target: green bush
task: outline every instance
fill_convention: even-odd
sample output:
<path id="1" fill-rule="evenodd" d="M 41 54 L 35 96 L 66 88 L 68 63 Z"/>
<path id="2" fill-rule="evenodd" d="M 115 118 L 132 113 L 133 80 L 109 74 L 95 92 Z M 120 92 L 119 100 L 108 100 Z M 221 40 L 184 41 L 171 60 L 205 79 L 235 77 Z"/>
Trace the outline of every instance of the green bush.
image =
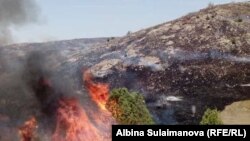
<path id="1" fill-rule="evenodd" d="M 125 88 L 121 88 L 117 89 L 113 89 L 110 94 L 110 96 L 107 102 L 106 107 L 112 114 L 120 124 L 129 124 L 127 125 L 134 124 L 138 125 L 145 124 L 154 124 L 154 122 L 151 115 L 148 110 L 145 104 L 145 102 L 143 96 L 138 93 L 134 92 L 130 92 Z"/>
<path id="2" fill-rule="evenodd" d="M 204 113 L 204 114 L 200 123 L 202 125 L 219 125 L 223 124 L 222 120 L 220 119 L 218 110 L 216 109 L 212 109 L 208 108 Z"/>

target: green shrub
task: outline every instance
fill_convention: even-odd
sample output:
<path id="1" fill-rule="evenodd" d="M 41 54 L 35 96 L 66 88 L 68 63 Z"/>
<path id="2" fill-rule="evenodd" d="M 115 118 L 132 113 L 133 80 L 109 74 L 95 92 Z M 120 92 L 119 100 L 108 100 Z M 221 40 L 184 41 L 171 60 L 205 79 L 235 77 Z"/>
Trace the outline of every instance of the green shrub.
<path id="1" fill-rule="evenodd" d="M 212 109 L 208 108 L 204 113 L 204 114 L 200 123 L 202 125 L 219 125 L 223 124 L 222 120 L 220 119 L 218 110 L 216 109 Z"/>
<path id="2" fill-rule="evenodd" d="M 151 115 L 148 110 L 145 104 L 145 102 L 143 96 L 138 93 L 134 92 L 130 92 L 125 88 L 120 88 L 118 89 L 113 89 L 110 94 L 110 96 L 107 102 L 106 107 L 112 114 L 115 119 L 121 124 L 134 124 L 138 125 L 145 124 L 154 124 L 154 122 Z"/>

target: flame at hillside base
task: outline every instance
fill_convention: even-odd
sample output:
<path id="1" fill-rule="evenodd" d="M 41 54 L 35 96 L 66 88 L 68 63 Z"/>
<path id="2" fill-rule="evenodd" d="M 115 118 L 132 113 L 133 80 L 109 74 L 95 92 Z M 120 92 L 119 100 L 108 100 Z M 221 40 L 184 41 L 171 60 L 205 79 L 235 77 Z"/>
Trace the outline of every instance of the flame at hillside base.
<path id="1" fill-rule="evenodd" d="M 89 119 L 84 110 L 76 99 L 72 98 L 64 98 L 59 101 L 59 106 L 56 115 L 57 120 L 56 127 L 55 131 L 52 138 L 52 141 L 95 141 L 102 141 L 99 130 L 91 123 Z"/>
<path id="2" fill-rule="evenodd" d="M 110 113 L 106 110 L 98 110 L 103 108 L 101 108 L 101 104 L 105 108 L 106 101 L 108 97 L 108 85 L 103 85 L 95 84 L 91 79 L 91 75 L 88 75 L 87 79 L 89 83 L 88 84 L 89 92 L 94 95 L 90 97 L 85 97 L 84 103 L 80 103 L 77 98 L 73 95 L 60 93 L 62 92 L 55 88 L 59 88 L 54 86 L 56 85 L 52 83 L 57 81 L 50 81 L 50 79 L 45 76 L 41 75 L 38 79 L 34 79 L 32 87 L 34 89 L 35 95 L 41 106 L 41 111 L 45 117 L 49 119 L 51 126 L 46 126 L 52 129 L 52 136 L 51 131 L 45 130 L 43 131 L 43 127 L 39 129 L 40 133 L 48 133 L 48 138 L 52 141 L 111 141 L 111 125 L 115 122 Z M 32 132 L 33 127 L 30 127 L 29 130 L 21 130 L 20 135 L 22 135 L 24 139 L 20 141 L 32 141 L 34 138 L 34 133 L 39 134 L 36 132 Z M 96 104 L 92 102 L 92 99 L 95 99 Z M 25 123 L 25 129 L 28 124 L 29 123 Z M 44 124 L 43 120 L 40 124 Z M 100 105 L 97 108 L 96 105 Z M 96 96 L 93 94 L 97 94 Z"/>
<path id="3" fill-rule="evenodd" d="M 86 70 L 83 74 L 83 79 L 86 87 L 88 91 L 91 96 L 92 100 L 103 110 L 106 110 L 105 106 L 108 99 L 109 93 L 109 86 L 108 84 L 100 83 L 95 83 L 92 79 L 92 75 L 90 71 L 91 70 Z"/>
<path id="4" fill-rule="evenodd" d="M 32 117 L 32 118 L 25 122 L 24 125 L 19 128 L 19 132 L 21 139 L 21 141 L 32 141 L 35 135 L 35 131 L 37 127 L 37 122 L 35 118 L 36 117 Z"/>

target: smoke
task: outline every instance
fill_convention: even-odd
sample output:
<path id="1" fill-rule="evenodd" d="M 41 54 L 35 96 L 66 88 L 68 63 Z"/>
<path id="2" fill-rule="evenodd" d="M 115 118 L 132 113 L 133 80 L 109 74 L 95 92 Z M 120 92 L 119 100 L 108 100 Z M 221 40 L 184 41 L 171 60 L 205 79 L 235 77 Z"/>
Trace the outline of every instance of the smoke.
<path id="1" fill-rule="evenodd" d="M 0 48 L 0 117 L 0 140 L 5 140 L 4 136 L 7 140 L 11 140 L 16 141 L 17 136 L 13 136 L 13 137 L 8 134 L 7 130 L 14 128 L 19 127 L 31 116 L 36 117 L 39 122 L 39 128 L 42 132 L 41 135 L 39 131 L 39 135 L 47 137 L 47 133 L 49 134 L 54 128 L 55 124 L 54 117 L 56 113 L 57 107 L 57 102 L 59 98 L 66 96 L 73 97 L 74 91 L 72 87 L 71 88 L 72 80 L 69 78 L 64 76 L 57 68 L 61 61 L 65 59 L 56 51 L 42 48 L 42 49 L 33 50 L 26 52 L 24 56 L 18 58 L 19 51 L 15 52 L 10 48 Z M 14 131 L 10 131 L 11 134 L 16 134 L 12 132 Z"/>
<path id="2" fill-rule="evenodd" d="M 27 52 L 26 51 L 25 56 L 19 57 L 18 54 L 23 52 L 12 52 L 13 50 L 7 48 L 5 49 L 1 48 L 0 51 L 0 101 L 0 114 L 8 116 L 11 119 L 24 119 L 28 116 L 39 114 L 38 109 L 42 109 L 42 112 L 49 114 L 50 111 L 46 111 L 48 107 L 43 106 L 52 99 L 53 101 L 53 96 L 57 97 L 60 92 L 60 90 L 67 94 L 71 91 L 70 86 L 67 82 L 72 82 L 67 80 L 65 83 L 65 79 L 60 73 L 56 72 L 56 67 L 58 63 L 62 58 L 59 54 L 50 50 L 48 51 L 41 51 L 43 50 Z M 44 100 L 42 99 L 41 94 L 43 91 L 48 97 Z M 24 111 L 20 113 L 16 111 Z M 53 84 L 51 87 L 49 83 Z M 48 106 L 54 106 L 53 104 Z"/>
<path id="3" fill-rule="evenodd" d="M 39 18 L 39 9 L 36 3 L 36 0 L 0 0 L 0 44 L 7 44 L 12 43 L 14 39 L 12 33 L 11 34 L 11 29 L 14 27 L 18 27 L 22 26 L 26 24 L 37 22 Z"/>
<path id="4" fill-rule="evenodd" d="M 226 53 L 222 52 L 219 50 L 211 49 L 206 52 L 194 51 L 188 51 L 177 48 L 170 48 L 161 53 L 160 51 L 159 55 L 163 61 L 164 60 L 165 62 L 176 61 L 182 61 L 180 62 L 189 61 L 202 61 L 210 59 L 217 60 L 222 60 L 230 62 L 241 63 L 250 63 L 250 56 L 238 56 L 230 53 Z"/>

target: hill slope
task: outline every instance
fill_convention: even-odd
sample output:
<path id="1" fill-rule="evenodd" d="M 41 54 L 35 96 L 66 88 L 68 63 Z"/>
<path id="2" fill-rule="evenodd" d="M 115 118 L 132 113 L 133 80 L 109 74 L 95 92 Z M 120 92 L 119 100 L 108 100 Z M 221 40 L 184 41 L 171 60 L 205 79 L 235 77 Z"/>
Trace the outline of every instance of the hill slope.
<path id="1" fill-rule="evenodd" d="M 216 107 L 222 110 L 225 105 L 238 100 L 250 98 L 249 92 L 249 87 L 241 87 L 250 82 L 250 69 L 249 65 L 250 61 L 250 3 L 233 3 L 222 5 L 209 7 L 198 12 L 189 14 L 179 19 L 136 32 L 110 43 L 106 47 L 107 51 L 101 55 L 99 63 L 95 65 L 91 68 L 96 77 L 105 78 L 115 87 L 121 86 L 125 86 L 131 89 L 135 89 L 143 93 L 148 101 L 149 106 L 161 106 L 163 110 L 155 115 L 160 114 L 157 118 L 164 123 L 170 119 L 163 118 L 170 115 L 174 115 L 179 123 L 197 123 L 200 119 L 203 112 L 206 107 Z M 183 102 L 171 102 L 170 97 L 174 96 L 183 98 Z M 191 107 L 196 107 L 197 115 L 193 117 Z M 159 111 L 152 107 L 152 112 Z"/>

